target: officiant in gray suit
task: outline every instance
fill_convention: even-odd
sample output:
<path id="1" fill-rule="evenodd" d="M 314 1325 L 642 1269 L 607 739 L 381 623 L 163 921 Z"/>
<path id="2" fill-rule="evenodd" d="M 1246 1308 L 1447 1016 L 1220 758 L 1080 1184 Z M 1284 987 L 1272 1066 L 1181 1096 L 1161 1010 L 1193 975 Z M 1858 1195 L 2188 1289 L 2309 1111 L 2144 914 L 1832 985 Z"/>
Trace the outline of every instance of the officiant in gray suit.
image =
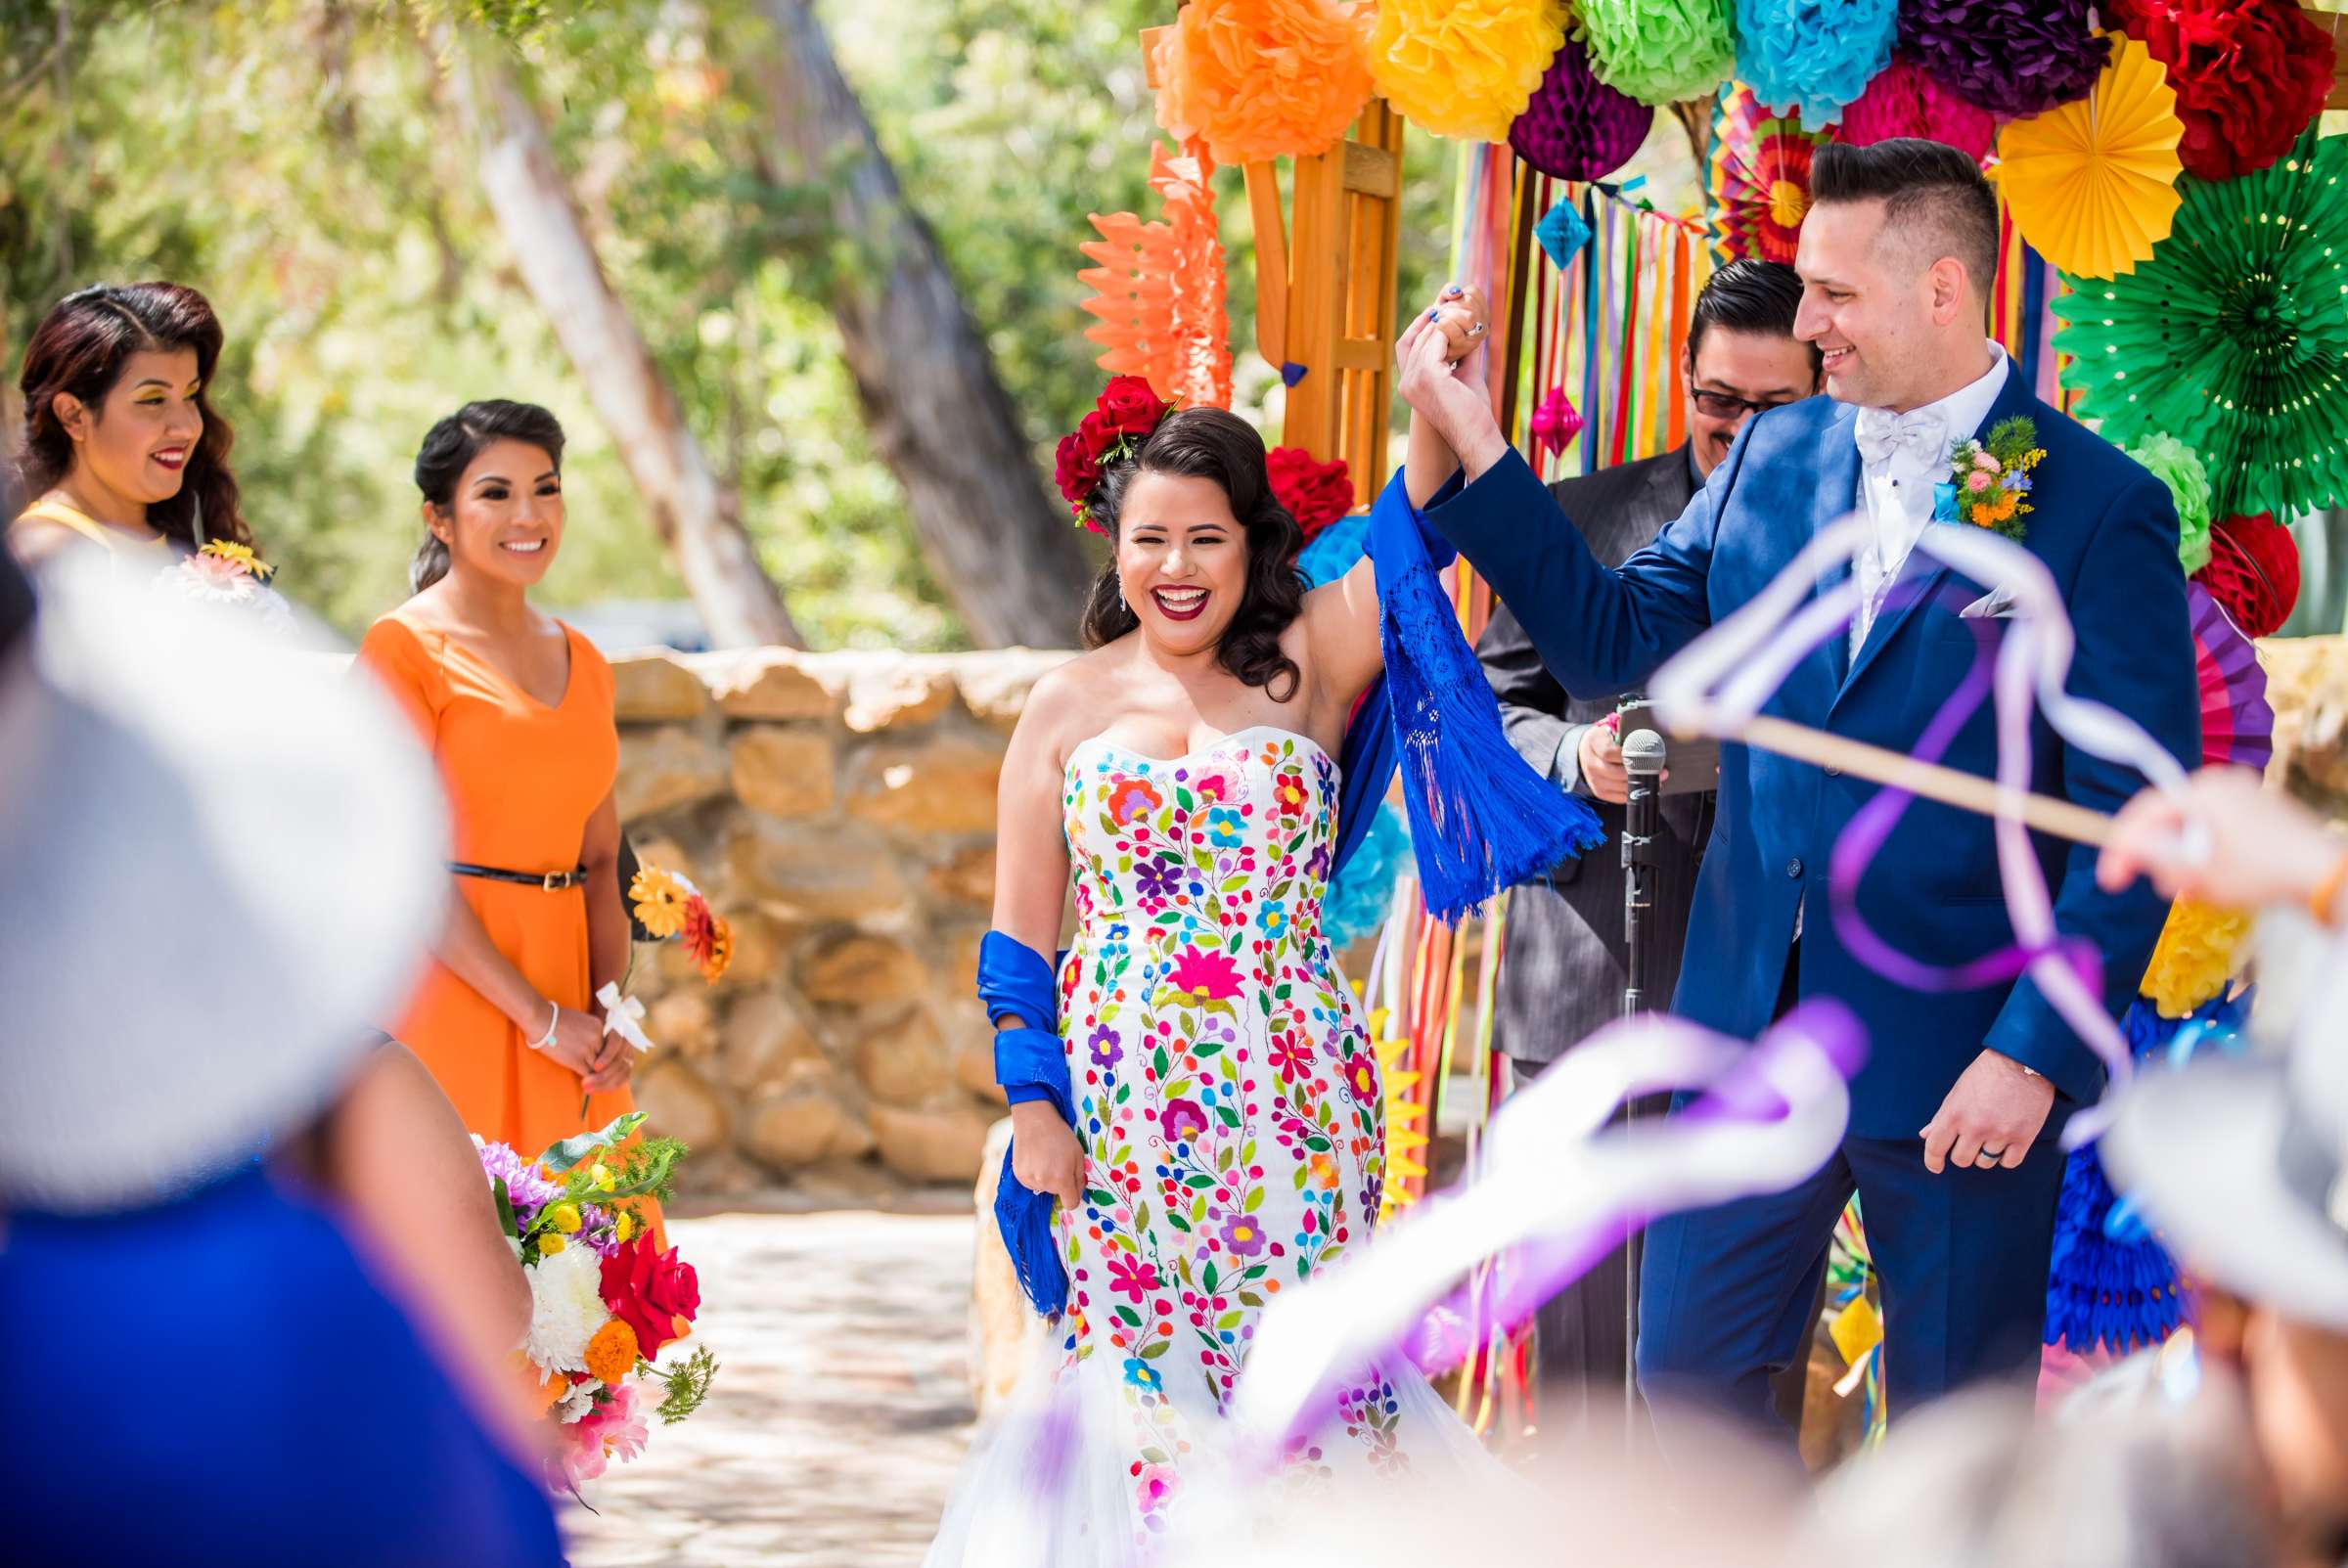
<path id="1" fill-rule="evenodd" d="M 1691 440 L 1668 453 L 1552 484 L 1552 491 L 1603 565 L 1618 566 L 1680 515 L 1752 413 L 1811 396 L 1818 390 L 1819 355 L 1792 335 L 1802 288 L 1793 268 L 1780 263 L 1738 259 L 1715 273 L 1694 302 L 1687 349 Z M 1610 848 L 1558 866 L 1547 879 L 1516 887 L 1510 900 L 1496 1004 L 1495 1042 L 1525 1081 L 1621 1011 L 1625 985 L 1624 873 Z M 1497 608 L 1477 647 L 1514 748 L 1559 785 L 1591 800 L 1611 842 L 1622 832 L 1628 781 L 1611 719 L 1631 693 L 1571 697 L 1546 669 L 1518 621 L 1505 605 Z M 1624 1256 L 1618 1251 L 1542 1310 L 1538 1330 L 1543 1426 L 1557 1429 L 1577 1423 L 1586 1392 L 1618 1408 L 1626 1359 Z M 1647 996 L 1667 1000 L 1676 982 L 1698 860 L 1711 825 L 1713 793 L 1667 793 L 1660 802 L 1656 899 L 1648 931 Z"/>

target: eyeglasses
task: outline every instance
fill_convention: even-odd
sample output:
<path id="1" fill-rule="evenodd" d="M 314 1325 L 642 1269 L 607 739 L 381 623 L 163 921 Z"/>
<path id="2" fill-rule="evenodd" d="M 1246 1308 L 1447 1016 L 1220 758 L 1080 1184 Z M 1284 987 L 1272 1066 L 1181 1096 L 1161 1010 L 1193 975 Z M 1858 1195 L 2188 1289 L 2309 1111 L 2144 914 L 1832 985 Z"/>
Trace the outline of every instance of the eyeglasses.
<path id="1" fill-rule="evenodd" d="M 1694 388 L 1692 395 L 1697 410 L 1708 418 L 1727 420 L 1740 419 L 1748 413 L 1758 413 L 1788 404 L 1793 399 L 1781 399 L 1769 401 L 1755 401 L 1701 388 Z"/>

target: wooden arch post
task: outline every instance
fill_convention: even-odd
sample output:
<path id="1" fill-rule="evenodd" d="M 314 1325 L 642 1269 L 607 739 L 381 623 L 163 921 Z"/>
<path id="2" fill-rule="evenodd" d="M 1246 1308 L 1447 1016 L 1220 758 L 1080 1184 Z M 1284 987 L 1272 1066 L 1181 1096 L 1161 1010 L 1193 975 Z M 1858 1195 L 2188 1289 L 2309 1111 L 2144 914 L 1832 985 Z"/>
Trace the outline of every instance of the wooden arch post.
<path id="1" fill-rule="evenodd" d="M 1404 121 L 1381 100 L 1373 99 L 1346 138 L 1326 153 L 1292 159 L 1290 210 L 1285 212 L 1276 162 L 1267 160 L 1242 166 L 1255 236 L 1257 349 L 1281 373 L 1287 387 L 1282 443 L 1346 462 L 1358 507 L 1372 501 L 1385 473 L 1393 382 L 1392 350 L 1396 311 Z M 1157 88 L 1156 47 L 1169 27 L 1141 33 L 1148 84 Z"/>

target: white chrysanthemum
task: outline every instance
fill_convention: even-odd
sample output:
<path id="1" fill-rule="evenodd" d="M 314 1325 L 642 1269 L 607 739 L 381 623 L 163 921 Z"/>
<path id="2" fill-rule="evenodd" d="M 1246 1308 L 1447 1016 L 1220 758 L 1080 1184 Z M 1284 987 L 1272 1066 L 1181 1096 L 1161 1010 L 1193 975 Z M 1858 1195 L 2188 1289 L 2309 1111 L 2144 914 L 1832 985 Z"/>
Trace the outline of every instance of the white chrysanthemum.
<path id="1" fill-rule="evenodd" d="M 532 1315 L 524 1349 L 530 1360 L 542 1369 L 567 1372 L 585 1370 L 584 1353 L 591 1337 L 610 1316 L 600 1294 L 601 1259 L 586 1246 L 568 1246 L 526 1271 L 532 1288 Z"/>
<path id="2" fill-rule="evenodd" d="M 560 1424 L 573 1424 L 589 1414 L 595 1407 L 595 1396 L 606 1386 L 592 1378 L 574 1386 L 557 1402 L 555 1409 Z"/>

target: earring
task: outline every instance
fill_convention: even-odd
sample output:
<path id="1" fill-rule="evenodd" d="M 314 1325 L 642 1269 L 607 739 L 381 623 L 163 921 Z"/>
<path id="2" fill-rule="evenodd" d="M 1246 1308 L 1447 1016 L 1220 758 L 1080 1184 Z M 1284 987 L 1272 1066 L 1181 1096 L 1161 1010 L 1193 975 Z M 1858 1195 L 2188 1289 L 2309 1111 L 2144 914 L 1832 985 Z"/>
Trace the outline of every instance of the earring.
<path id="1" fill-rule="evenodd" d="M 1120 582 L 1117 595 L 1119 610 L 1130 610 Z"/>

